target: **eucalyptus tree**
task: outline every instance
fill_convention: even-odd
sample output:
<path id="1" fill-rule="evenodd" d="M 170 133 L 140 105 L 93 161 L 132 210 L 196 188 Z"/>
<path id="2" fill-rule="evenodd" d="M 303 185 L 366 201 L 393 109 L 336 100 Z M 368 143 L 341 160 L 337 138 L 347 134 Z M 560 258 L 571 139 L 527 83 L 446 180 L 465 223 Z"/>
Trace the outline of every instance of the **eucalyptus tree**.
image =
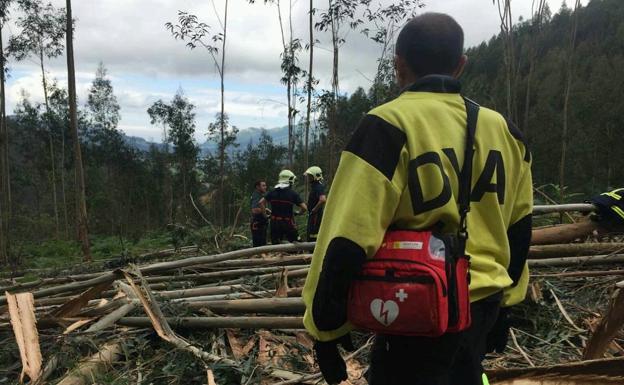
<path id="1" fill-rule="evenodd" d="M 3 44 L 3 30 L 5 25 L 8 21 L 8 16 L 9 8 L 12 2 L 11 0 L 0 0 L 0 103 L 0 207 L 0 262 L 4 263 L 8 263 L 10 248 L 10 244 L 9 223 L 11 215 L 11 185 L 9 153 L 9 140 L 8 127 L 6 119 L 6 104 L 5 85 L 6 79 L 5 74 L 7 70 Z"/>
<path id="2" fill-rule="evenodd" d="M 114 94 L 112 84 L 110 79 L 106 77 L 107 71 L 101 61 L 96 72 L 96 76 L 89 90 L 87 102 L 87 107 L 90 113 L 92 122 L 96 129 L 112 130 L 116 129 L 120 118 L 120 107 Z"/>
<path id="3" fill-rule="evenodd" d="M 336 159 L 337 145 L 336 129 L 338 124 L 336 114 L 337 103 L 339 92 L 339 52 L 340 48 L 346 41 L 346 33 L 344 30 L 345 25 L 350 29 L 356 29 L 365 22 L 357 16 L 358 11 L 362 5 L 367 5 L 371 0 L 328 0 L 328 8 L 320 13 L 320 20 L 315 24 L 315 28 L 321 31 L 330 31 L 332 48 L 332 63 L 331 92 L 327 94 L 330 98 L 328 128 L 329 168 L 327 174 L 330 180 L 337 165 Z"/>
<path id="4" fill-rule="evenodd" d="M 381 50 L 377 62 L 377 66 L 371 91 L 373 105 L 378 105 L 394 95 L 398 90 L 396 85 L 393 61 L 394 61 L 394 43 L 396 39 L 396 35 L 407 20 L 415 16 L 418 9 L 423 7 L 424 3 L 420 0 L 399 0 L 387 5 L 380 1 L 375 3 L 371 2 L 367 2 L 364 12 L 364 17 L 366 22 L 361 31 L 365 36 L 380 46 Z"/>
<path id="5" fill-rule="evenodd" d="M 304 168 L 307 170 L 309 166 L 309 138 L 311 123 L 312 92 L 314 85 L 313 71 L 314 53 L 314 15 L 315 9 L 313 5 L 313 0 L 310 0 L 308 12 L 309 22 L 308 30 L 309 36 L 308 46 L 309 56 L 309 61 L 307 75 L 307 80 L 305 85 L 305 89 L 307 93 L 307 102 L 305 124 L 304 155 Z M 306 184 L 305 189 L 306 197 L 307 195 L 308 185 Z"/>
<path id="6" fill-rule="evenodd" d="M 50 3 L 45 4 L 40 0 L 16 0 L 23 14 L 17 18 L 16 25 L 19 29 L 18 33 L 10 37 L 7 49 L 8 53 L 18 61 L 22 61 L 34 57 L 39 61 L 42 77 L 42 84 L 47 116 L 49 114 L 48 88 L 44 60 L 60 56 L 63 52 L 64 45 L 66 17 L 65 10 L 56 8 Z M 49 134 L 49 140 L 51 180 L 53 196 L 55 220 L 57 236 L 59 232 L 59 216 L 57 192 L 56 157 L 52 131 Z M 64 153 L 64 143 L 62 143 L 62 153 Z M 64 186 L 64 177 L 62 177 L 62 182 Z"/>
<path id="7" fill-rule="evenodd" d="M 69 116 L 70 128 L 74 145 L 74 162 L 75 172 L 76 222 L 78 239 L 81 245 L 84 261 L 91 261 L 90 245 L 88 235 L 88 220 L 86 202 L 85 183 L 80 140 L 78 133 L 78 122 L 76 90 L 75 71 L 73 45 L 73 24 L 71 4 L 71 0 L 66 0 L 66 26 L 65 37 L 66 35 L 68 82 L 69 108 Z"/>
<path id="8" fill-rule="evenodd" d="M 173 155 L 175 159 L 176 167 L 173 173 L 178 179 L 176 186 L 181 187 L 181 191 L 178 191 L 177 198 L 178 205 L 181 205 L 184 215 L 188 214 L 188 201 L 187 197 L 195 183 L 194 169 L 196 164 L 199 149 L 194 140 L 195 128 L 196 128 L 194 106 L 180 88 L 170 103 L 159 100 L 152 104 L 147 111 L 152 124 L 162 124 L 168 126 L 168 140 L 173 146 Z M 175 211 L 172 206 L 172 219 L 175 219 Z"/>
<path id="9" fill-rule="evenodd" d="M 569 32 L 566 62 L 566 81 L 564 93 L 564 101 L 562 113 L 563 117 L 561 140 L 561 154 L 559 168 L 559 185 L 560 201 L 564 203 L 565 197 L 565 168 L 567 145 L 568 138 L 569 112 L 570 96 L 574 74 L 574 55 L 576 47 L 576 43 L 578 26 L 578 18 L 580 5 L 580 0 L 575 0 L 575 3 L 572 17 L 573 19 Z M 560 218 L 563 219 L 562 215 Z"/>
<path id="10" fill-rule="evenodd" d="M 503 39 L 505 71 L 506 109 L 506 114 L 513 122 L 517 118 L 516 89 L 516 70 L 517 64 L 516 64 L 512 13 L 511 4 L 511 0 L 491 0 L 497 7 L 500 23 L 500 29 Z"/>
<path id="11" fill-rule="evenodd" d="M 280 82 L 286 86 L 287 106 L 288 138 L 288 166 L 293 168 L 294 162 L 295 138 L 295 119 L 298 112 L 297 107 L 298 95 L 299 97 L 298 83 L 302 77 L 306 75 L 304 70 L 298 66 L 298 53 L 303 49 L 303 45 L 300 39 L 295 38 L 293 31 L 292 13 L 293 4 L 292 0 L 288 0 L 287 4 L 288 10 L 288 25 L 284 21 L 284 17 L 282 11 L 282 2 L 279 0 L 262 0 L 265 5 L 271 4 L 275 5 L 279 23 L 282 48 L 282 53 L 280 54 L 282 75 Z M 248 0 L 249 4 L 254 4 L 257 0 Z M 310 60 L 312 60 L 312 51 L 310 51 Z M 286 27 L 288 30 L 288 35 L 286 32 Z M 312 17 L 312 12 L 309 16 Z"/>
<path id="12" fill-rule="evenodd" d="M 219 148 L 223 150 L 219 154 L 219 163 L 220 185 L 219 198 L 220 202 L 219 219 L 220 226 L 224 225 L 224 198 L 223 194 L 225 175 L 225 160 L 226 156 L 225 151 L 227 138 L 233 133 L 232 127 L 227 126 L 228 121 L 225 117 L 224 85 L 225 73 L 225 62 L 228 14 L 228 7 L 229 1 L 225 0 L 223 17 L 222 19 L 215 5 L 214 0 L 211 0 L 216 17 L 222 32 L 211 34 L 209 25 L 200 21 L 197 16 L 183 11 L 178 11 L 178 25 L 168 21 L 165 26 L 176 40 L 179 39 L 186 42 L 186 46 L 192 50 L 198 47 L 204 48 L 208 53 L 212 59 L 220 78 L 220 91 L 221 95 L 220 112 L 220 116 L 217 116 L 216 122 L 219 126 L 219 137 L 220 143 Z M 221 48 L 217 47 L 220 42 Z"/>
<path id="13" fill-rule="evenodd" d="M 522 130 L 528 141 L 529 133 L 529 116 L 531 101 L 531 89 L 534 72 L 539 51 L 539 41 L 542 31 L 542 25 L 544 22 L 545 16 L 548 11 L 548 5 L 545 0 L 532 0 L 532 17 L 530 22 L 531 36 L 527 44 L 528 46 L 527 53 L 529 65 L 528 72 L 526 76 L 526 89 L 524 107 L 524 113 L 522 125 Z"/>

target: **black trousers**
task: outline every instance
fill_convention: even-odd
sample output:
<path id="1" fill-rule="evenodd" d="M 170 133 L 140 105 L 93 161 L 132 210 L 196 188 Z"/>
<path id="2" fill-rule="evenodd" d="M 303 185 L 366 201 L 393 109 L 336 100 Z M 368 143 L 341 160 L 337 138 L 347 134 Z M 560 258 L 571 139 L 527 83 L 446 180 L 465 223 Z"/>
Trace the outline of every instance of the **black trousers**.
<path id="1" fill-rule="evenodd" d="M 293 242 L 298 241 L 299 237 L 297 229 L 292 219 L 272 219 L 270 225 L 271 239 L 271 243 L 275 245 L 280 243 L 284 240 L 287 240 L 289 242 Z"/>
<path id="2" fill-rule="evenodd" d="M 487 335 L 497 319 L 501 296 L 498 294 L 471 304 L 471 312 L 472 322 L 470 328 L 460 333 L 448 333 L 440 337 L 433 338 L 423 337 L 391 336 L 377 335 L 371 353 L 371 362 L 368 381 L 370 385 L 482 385 L 482 378 L 483 368 L 481 364 L 482 360 L 485 355 Z"/>
<path id="3" fill-rule="evenodd" d="M 307 241 L 310 242 L 316 241 L 317 237 L 320 227 L 322 216 L 322 211 L 320 212 L 312 213 L 308 215 L 307 226 Z"/>
<path id="4" fill-rule="evenodd" d="M 263 246 L 267 244 L 267 220 L 263 218 L 259 219 L 253 218 L 250 225 L 252 235 L 252 239 L 253 247 Z"/>

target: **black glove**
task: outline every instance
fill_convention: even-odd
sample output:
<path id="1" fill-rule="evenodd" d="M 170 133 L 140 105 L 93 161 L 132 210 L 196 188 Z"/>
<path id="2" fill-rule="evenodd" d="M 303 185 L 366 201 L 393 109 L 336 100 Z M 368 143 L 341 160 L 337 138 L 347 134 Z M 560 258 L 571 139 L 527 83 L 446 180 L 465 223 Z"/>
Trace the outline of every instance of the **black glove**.
<path id="1" fill-rule="evenodd" d="M 624 229 L 624 188 L 620 188 L 607 193 L 594 196 L 589 201 L 596 207 L 597 221 L 601 226 L 610 231 L 618 231 Z"/>
<path id="2" fill-rule="evenodd" d="M 338 384 L 343 381 L 348 379 L 346 364 L 341 355 L 338 349 L 339 343 L 346 351 L 353 351 L 354 347 L 351 340 L 350 334 L 348 334 L 335 340 L 324 342 L 320 341 L 316 341 L 314 345 L 314 349 L 317 362 L 324 378 L 329 385 Z"/>
<path id="3" fill-rule="evenodd" d="M 506 307 L 506 308 L 501 307 L 496 321 L 494 325 L 487 336 L 486 345 L 486 353 L 494 352 L 503 353 L 506 347 L 509 336 L 510 324 L 509 316 L 510 308 Z"/>

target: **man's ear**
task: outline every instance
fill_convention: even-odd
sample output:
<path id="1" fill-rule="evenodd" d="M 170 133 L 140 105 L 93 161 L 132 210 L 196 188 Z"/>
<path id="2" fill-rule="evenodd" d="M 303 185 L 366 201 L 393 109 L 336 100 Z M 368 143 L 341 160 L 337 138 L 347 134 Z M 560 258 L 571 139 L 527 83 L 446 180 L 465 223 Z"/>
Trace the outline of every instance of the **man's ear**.
<path id="1" fill-rule="evenodd" d="M 468 59 L 469 58 L 465 55 L 462 55 L 460 58 L 459 62 L 454 72 L 453 73 L 453 77 L 457 79 L 461 76 L 463 72 Z"/>
<path id="2" fill-rule="evenodd" d="M 412 76 L 408 65 L 404 58 L 398 55 L 395 55 L 394 62 L 396 78 L 398 86 L 402 88 L 410 84 L 414 80 L 411 80 Z"/>

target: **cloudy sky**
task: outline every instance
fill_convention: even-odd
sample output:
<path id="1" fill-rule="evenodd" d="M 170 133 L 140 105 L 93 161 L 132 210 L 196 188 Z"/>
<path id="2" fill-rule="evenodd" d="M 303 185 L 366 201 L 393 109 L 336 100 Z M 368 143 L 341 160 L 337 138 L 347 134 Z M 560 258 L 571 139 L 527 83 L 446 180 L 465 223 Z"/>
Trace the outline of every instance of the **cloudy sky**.
<path id="1" fill-rule="evenodd" d="M 161 128 L 151 126 L 145 110 L 158 99 L 170 100 L 181 87 L 197 108 L 197 139 L 203 143 L 207 126 L 219 110 L 219 78 L 208 53 L 199 49 L 191 51 L 182 42 L 174 40 L 164 26 L 166 22 L 176 20 L 178 10 L 189 11 L 216 29 L 218 25 L 212 2 L 203 0 L 73 0 L 73 13 L 77 20 L 74 45 L 79 103 L 83 103 L 99 62 L 103 62 L 113 83 L 115 93 L 121 106 L 120 128 L 128 134 L 154 141 L 161 141 Z M 261 0 L 252 5 L 245 0 L 230 0 L 226 57 L 226 109 L 232 123 L 240 128 L 253 127 L 271 128 L 286 125 L 285 89 L 280 84 L 280 66 L 281 36 L 275 6 L 265 6 Z M 425 0 L 426 6 L 421 11 L 445 12 L 455 17 L 465 30 L 467 46 L 475 45 L 497 33 L 499 26 L 498 12 L 491 0 Z M 340 77 L 341 92 L 350 92 L 358 86 L 368 87 L 375 70 L 375 60 L 379 54 L 379 48 L 357 32 L 349 32 L 341 50 Z M 7 83 L 7 111 L 12 112 L 24 89 L 32 101 L 42 101 L 41 73 L 37 60 L 33 58 L 19 63 L 10 62 L 10 77 Z M 327 36 L 319 35 L 320 43 L 315 51 L 315 76 L 320 79 L 320 86 L 329 88 L 331 65 L 330 41 Z M 307 0 L 292 0 L 294 35 L 307 41 Z M 65 56 L 46 61 L 46 70 L 51 78 L 56 78 L 64 87 L 67 81 Z M 532 0 L 514 0 L 512 12 L 515 19 L 530 16 Z M 4 36 L 20 32 L 13 24 L 3 31 Z M 225 0 L 214 0 L 215 8 L 222 12 Z M 550 0 L 551 9 L 559 9 L 560 0 Z M 64 6 L 65 0 L 51 0 L 55 6 Z M 301 56 L 301 66 L 307 67 L 306 53 Z M 319 9 L 327 3 L 319 0 Z M 13 11 L 14 18 L 20 14 Z"/>

